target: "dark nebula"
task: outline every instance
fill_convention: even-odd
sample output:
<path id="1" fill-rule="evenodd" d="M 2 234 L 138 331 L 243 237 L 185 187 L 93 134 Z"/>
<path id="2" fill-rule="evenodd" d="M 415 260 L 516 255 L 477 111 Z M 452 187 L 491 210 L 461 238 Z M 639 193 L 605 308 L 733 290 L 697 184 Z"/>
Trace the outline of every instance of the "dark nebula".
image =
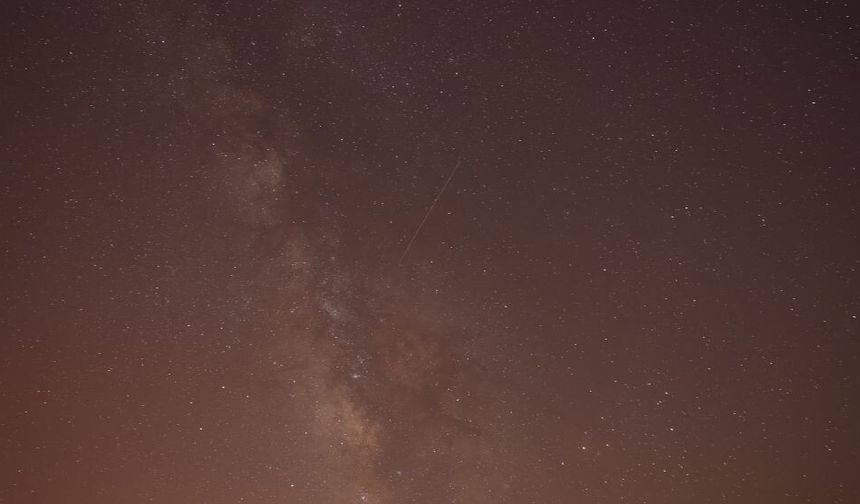
<path id="1" fill-rule="evenodd" d="M 208 503 L 387 504 L 860 503 L 860 386 L 860 109 L 860 13 L 851 2 L 629 1 L 368 2 L 344 0 L 35 2 L 3 2 L 0 114 L 0 502 L 65 504 Z"/>

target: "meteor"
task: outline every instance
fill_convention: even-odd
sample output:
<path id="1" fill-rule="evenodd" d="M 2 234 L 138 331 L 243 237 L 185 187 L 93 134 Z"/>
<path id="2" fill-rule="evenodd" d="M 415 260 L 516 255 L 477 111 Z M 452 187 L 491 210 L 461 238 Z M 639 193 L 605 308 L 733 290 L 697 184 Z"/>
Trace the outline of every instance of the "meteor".
<path id="1" fill-rule="evenodd" d="M 459 167 L 462 159 L 458 159 L 448 177 L 443 185 L 436 195 L 430 206 L 417 227 L 399 259 L 398 264 L 401 264 L 409 252 L 414 242 L 431 213 L 435 207 L 439 199 L 449 184 Z"/>

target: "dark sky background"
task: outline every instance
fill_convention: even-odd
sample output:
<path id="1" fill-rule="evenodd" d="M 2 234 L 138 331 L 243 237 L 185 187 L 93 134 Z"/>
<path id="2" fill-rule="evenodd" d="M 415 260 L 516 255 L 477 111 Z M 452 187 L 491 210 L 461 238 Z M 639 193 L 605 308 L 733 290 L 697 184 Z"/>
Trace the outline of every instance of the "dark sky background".
<path id="1" fill-rule="evenodd" d="M 350 0 L 2 3 L 0 128 L 0 503 L 372 503 L 859 503 L 860 230 L 859 13 L 847 2 L 656 1 L 364 2 Z M 457 169 L 402 261 L 408 242 L 457 162 Z"/>

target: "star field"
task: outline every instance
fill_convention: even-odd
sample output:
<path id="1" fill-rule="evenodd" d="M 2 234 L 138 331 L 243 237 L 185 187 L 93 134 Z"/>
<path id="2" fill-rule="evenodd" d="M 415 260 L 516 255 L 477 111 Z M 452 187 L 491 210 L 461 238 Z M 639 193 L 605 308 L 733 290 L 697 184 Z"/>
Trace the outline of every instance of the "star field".
<path id="1" fill-rule="evenodd" d="M 852 503 L 860 500 L 858 411 L 860 355 L 860 162 L 857 91 L 860 75 L 859 13 L 849 2 L 503 1 L 494 2 L 230 1 L 34 2 L 3 4 L 0 97 L 0 503 L 417 503 Z"/>

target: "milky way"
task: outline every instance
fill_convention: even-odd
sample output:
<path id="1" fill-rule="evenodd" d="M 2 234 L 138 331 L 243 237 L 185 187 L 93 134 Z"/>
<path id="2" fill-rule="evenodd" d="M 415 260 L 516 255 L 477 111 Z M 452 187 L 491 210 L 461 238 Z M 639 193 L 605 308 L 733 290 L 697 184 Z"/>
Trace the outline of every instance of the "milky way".
<path id="1" fill-rule="evenodd" d="M 599 2 L 134 2 L 113 5 L 36 2 L 4 6 L 0 310 L 0 501 L 20 503 L 523 503 L 856 502 L 858 454 L 858 232 L 857 17 L 847 5 L 764 6 L 753 3 Z"/>

